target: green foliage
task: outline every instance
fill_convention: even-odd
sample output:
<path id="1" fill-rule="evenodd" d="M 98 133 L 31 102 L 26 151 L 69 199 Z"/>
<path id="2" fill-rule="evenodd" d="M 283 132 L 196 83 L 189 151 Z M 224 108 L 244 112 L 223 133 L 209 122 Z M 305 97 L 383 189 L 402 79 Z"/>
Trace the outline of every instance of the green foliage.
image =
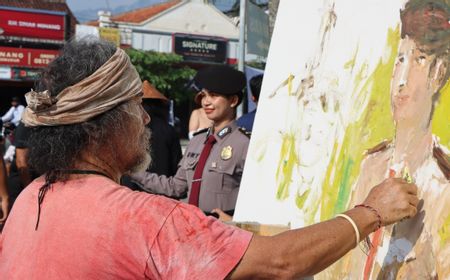
<path id="1" fill-rule="evenodd" d="M 163 94 L 179 103 L 186 100 L 193 100 L 193 92 L 189 92 L 185 87 L 186 83 L 195 75 L 195 70 L 180 64 L 183 62 L 183 58 L 178 55 L 170 53 L 162 53 L 151 51 L 144 51 L 133 49 L 128 49 L 127 51 L 132 63 L 136 68 L 142 80 L 147 80 Z"/>
<path id="2" fill-rule="evenodd" d="M 266 65 L 266 62 L 262 60 L 252 60 L 250 61 L 246 61 L 245 65 L 246 64 L 248 66 L 259 69 L 264 70 Z"/>

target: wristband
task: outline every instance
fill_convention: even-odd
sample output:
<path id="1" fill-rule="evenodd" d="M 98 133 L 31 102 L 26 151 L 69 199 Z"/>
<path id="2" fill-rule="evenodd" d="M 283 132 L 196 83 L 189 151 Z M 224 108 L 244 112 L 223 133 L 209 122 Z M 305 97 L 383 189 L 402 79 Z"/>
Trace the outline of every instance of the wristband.
<path id="1" fill-rule="evenodd" d="M 355 247 L 359 244 L 360 240 L 360 235 L 359 230 L 356 224 L 353 220 L 353 219 L 348 216 L 349 215 L 343 214 L 339 214 L 335 216 L 337 217 L 341 217 L 347 220 L 352 226 L 355 232 L 356 238 L 356 243 Z"/>

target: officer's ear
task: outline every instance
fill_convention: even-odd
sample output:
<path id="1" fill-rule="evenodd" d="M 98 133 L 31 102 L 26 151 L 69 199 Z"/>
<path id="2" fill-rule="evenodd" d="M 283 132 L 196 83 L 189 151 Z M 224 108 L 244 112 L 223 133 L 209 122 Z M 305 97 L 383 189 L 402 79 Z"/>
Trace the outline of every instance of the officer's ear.
<path id="1" fill-rule="evenodd" d="M 231 108 L 234 108 L 238 105 L 239 101 L 239 97 L 236 95 L 234 95 L 230 97 L 230 104 Z"/>

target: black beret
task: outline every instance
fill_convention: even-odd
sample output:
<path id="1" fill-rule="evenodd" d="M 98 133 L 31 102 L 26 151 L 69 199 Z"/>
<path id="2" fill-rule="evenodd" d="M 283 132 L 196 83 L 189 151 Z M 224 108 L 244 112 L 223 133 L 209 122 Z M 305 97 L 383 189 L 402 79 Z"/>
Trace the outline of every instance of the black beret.
<path id="1" fill-rule="evenodd" d="M 242 97 L 242 91 L 246 85 L 246 81 L 245 74 L 228 66 L 220 65 L 215 66 L 211 66 L 204 68 L 197 72 L 196 76 L 194 78 L 195 83 L 198 88 L 203 89 L 223 95 L 237 95 Z"/>

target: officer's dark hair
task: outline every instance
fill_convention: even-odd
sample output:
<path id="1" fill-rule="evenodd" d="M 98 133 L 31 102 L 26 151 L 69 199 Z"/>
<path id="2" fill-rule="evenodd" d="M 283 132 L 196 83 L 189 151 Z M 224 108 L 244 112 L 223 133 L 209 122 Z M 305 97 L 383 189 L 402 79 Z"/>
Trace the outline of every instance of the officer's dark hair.
<path id="1" fill-rule="evenodd" d="M 249 82 L 250 87 L 252 96 L 254 97 L 257 102 L 259 99 L 262 83 L 264 75 L 262 73 L 251 78 Z"/>

